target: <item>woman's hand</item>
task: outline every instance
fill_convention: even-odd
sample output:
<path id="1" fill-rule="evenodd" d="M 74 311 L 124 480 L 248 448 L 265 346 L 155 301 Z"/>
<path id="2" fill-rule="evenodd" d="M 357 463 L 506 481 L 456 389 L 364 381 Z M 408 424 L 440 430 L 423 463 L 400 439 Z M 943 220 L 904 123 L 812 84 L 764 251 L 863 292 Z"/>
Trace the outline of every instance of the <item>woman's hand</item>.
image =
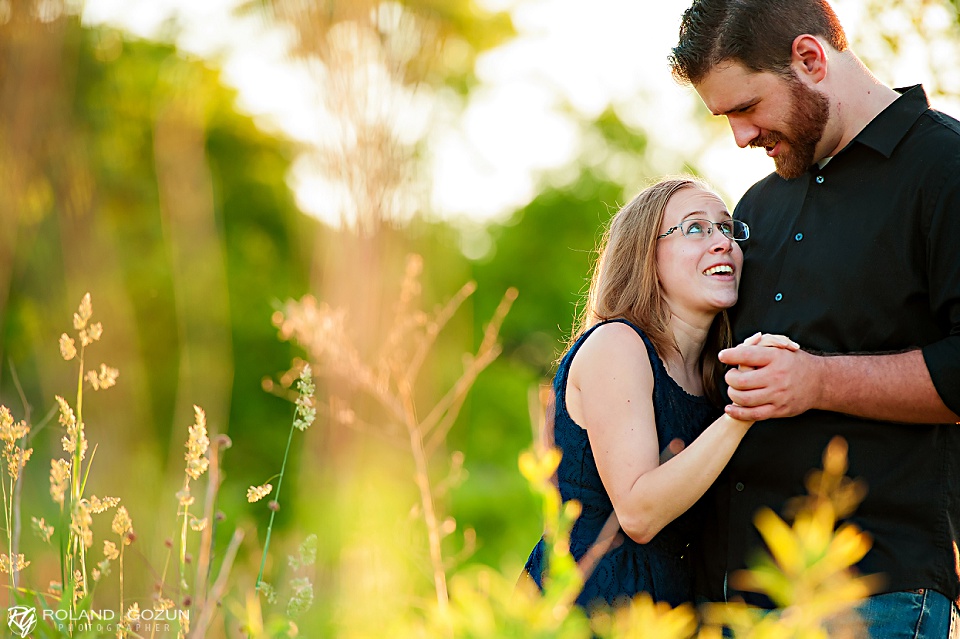
<path id="1" fill-rule="evenodd" d="M 793 351 L 797 351 L 801 346 L 786 336 L 775 334 L 768 334 L 759 332 L 745 339 L 743 345 L 761 346 L 765 346 L 782 348 Z"/>
<path id="2" fill-rule="evenodd" d="M 792 351 L 798 351 L 800 348 L 798 344 L 785 336 L 777 334 L 767 334 L 758 332 L 744 340 L 743 345 L 752 346 L 763 346 L 781 348 Z M 754 370 L 754 368 L 746 365 L 739 365 L 738 370 L 744 372 Z"/>

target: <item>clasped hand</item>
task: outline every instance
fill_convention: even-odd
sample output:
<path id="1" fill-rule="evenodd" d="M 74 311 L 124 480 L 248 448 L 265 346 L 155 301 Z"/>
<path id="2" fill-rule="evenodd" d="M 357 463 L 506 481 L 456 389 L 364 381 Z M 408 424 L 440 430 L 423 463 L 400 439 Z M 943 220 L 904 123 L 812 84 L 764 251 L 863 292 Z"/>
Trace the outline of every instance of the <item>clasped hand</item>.
<path id="1" fill-rule="evenodd" d="M 725 409 L 730 416 L 745 421 L 754 421 L 798 415 L 814 407 L 816 402 L 817 383 L 816 366 L 819 358 L 801 350 L 797 344 L 785 336 L 757 333 L 736 347 L 723 350 L 719 353 L 720 361 L 732 367 L 725 375 L 732 404 Z"/>

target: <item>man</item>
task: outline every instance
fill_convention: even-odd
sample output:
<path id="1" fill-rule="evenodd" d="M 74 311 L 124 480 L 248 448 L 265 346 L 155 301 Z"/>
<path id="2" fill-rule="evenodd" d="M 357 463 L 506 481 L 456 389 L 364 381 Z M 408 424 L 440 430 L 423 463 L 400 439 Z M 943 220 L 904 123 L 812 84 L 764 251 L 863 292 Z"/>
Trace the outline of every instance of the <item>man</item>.
<path id="1" fill-rule="evenodd" d="M 833 436 L 842 435 L 849 443 L 849 475 L 865 479 L 869 493 L 851 520 L 873 535 L 873 548 L 858 566 L 863 573 L 883 573 L 884 591 L 860 606 L 874 636 L 895 636 L 898 626 L 945 638 L 960 595 L 960 428 L 956 423 L 960 412 L 960 122 L 931 109 L 921 86 L 896 91 L 881 84 L 848 48 L 842 27 L 826 0 L 698 0 L 685 12 L 671 64 L 676 79 L 692 84 L 712 114 L 726 117 L 739 147 L 763 147 L 777 170 L 747 191 L 734 213 L 752 228 L 733 325 L 736 343 L 757 331 L 788 335 L 806 349 L 798 352 L 742 346 L 724 351 L 732 416 L 757 421 L 715 487 L 720 522 L 711 560 L 725 565 L 708 569 L 707 594 L 715 599 L 731 596 L 726 579 L 761 544 L 750 520 L 761 505 L 782 512 L 785 500 L 804 492 L 803 480 Z"/>

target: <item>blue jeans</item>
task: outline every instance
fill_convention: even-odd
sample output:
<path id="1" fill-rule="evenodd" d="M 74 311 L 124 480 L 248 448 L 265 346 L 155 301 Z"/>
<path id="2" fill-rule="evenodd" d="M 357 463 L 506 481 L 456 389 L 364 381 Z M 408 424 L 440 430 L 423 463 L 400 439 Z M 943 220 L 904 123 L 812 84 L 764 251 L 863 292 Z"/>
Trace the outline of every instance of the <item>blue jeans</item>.
<path id="1" fill-rule="evenodd" d="M 941 593 L 927 589 L 916 591 L 906 591 L 889 593 L 870 597 L 855 608 L 869 634 L 869 639 L 960 639 L 960 614 L 956 605 Z"/>

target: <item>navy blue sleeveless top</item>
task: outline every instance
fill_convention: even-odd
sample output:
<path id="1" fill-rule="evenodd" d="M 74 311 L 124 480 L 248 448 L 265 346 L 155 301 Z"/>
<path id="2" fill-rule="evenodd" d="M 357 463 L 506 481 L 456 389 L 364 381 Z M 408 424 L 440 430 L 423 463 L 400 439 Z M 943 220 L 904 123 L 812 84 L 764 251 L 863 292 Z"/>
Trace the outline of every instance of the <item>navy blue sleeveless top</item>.
<path id="1" fill-rule="evenodd" d="M 601 481 L 586 430 L 572 420 L 567 410 L 565 396 L 570 365 L 579 348 L 598 326 L 612 322 L 620 322 L 631 326 L 641 337 L 647 349 L 654 377 L 653 402 L 659 446 L 663 449 L 676 438 L 688 445 L 722 412 L 705 398 L 689 394 L 670 377 L 648 338 L 641 329 L 626 320 L 614 319 L 595 325 L 579 337 L 562 359 L 554 379 L 555 407 L 554 431 L 555 445 L 562 450 L 562 458 L 557 471 L 559 490 L 563 501 L 576 500 L 582 504 L 582 513 L 571 530 L 570 551 L 578 561 L 594 542 L 613 509 L 610 499 Z M 603 556 L 586 582 L 577 602 L 582 608 L 598 600 L 611 604 L 624 597 L 631 598 L 639 592 L 649 592 L 655 601 L 664 601 L 674 606 L 693 600 L 690 552 L 692 542 L 699 537 L 702 517 L 699 503 L 666 526 L 648 544 L 640 544 L 624 535 L 624 543 Z M 542 537 L 528 559 L 525 570 L 541 588 L 545 561 L 545 544 Z"/>

